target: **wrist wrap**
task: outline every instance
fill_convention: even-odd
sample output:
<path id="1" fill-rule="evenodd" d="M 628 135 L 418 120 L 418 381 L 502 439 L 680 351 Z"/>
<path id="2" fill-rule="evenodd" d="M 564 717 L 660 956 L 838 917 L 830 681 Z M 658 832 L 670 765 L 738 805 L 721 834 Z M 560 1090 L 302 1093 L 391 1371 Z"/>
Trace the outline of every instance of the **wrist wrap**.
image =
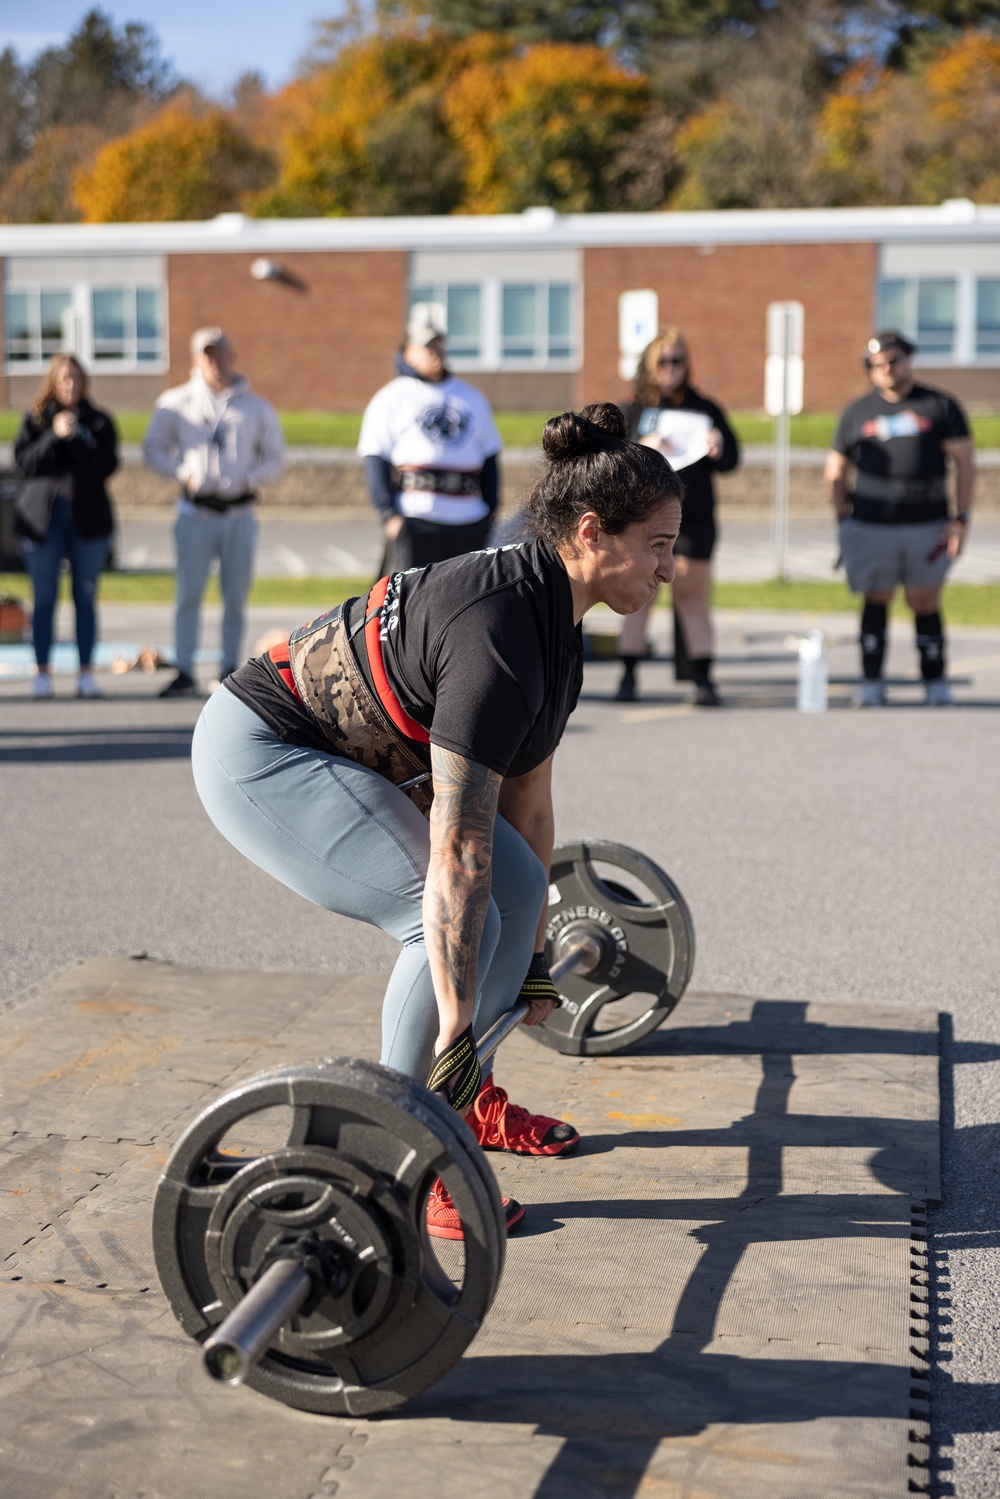
<path id="1" fill-rule="evenodd" d="M 471 1023 L 463 1033 L 446 1048 L 435 1060 L 426 1083 L 428 1090 L 442 1092 L 450 1104 L 456 1111 L 464 1113 L 470 1108 L 479 1091 L 481 1082 L 481 1069 Z"/>
<path id="2" fill-rule="evenodd" d="M 549 972 L 548 964 L 544 953 L 536 953 L 532 958 L 527 975 L 522 984 L 518 997 L 518 1001 L 549 1000 L 559 1004 L 560 1000 L 558 993 L 553 984 Z"/>

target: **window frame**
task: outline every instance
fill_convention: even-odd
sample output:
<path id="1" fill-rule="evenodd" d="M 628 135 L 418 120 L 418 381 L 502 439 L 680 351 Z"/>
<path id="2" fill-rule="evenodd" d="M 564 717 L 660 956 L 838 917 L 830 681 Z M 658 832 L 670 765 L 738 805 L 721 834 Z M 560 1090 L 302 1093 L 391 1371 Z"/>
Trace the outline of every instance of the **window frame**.
<path id="1" fill-rule="evenodd" d="M 576 373 L 582 364 L 581 293 L 579 284 L 564 280 L 513 278 L 509 280 L 493 276 L 474 281 L 411 281 L 408 290 L 408 307 L 419 301 L 429 300 L 447 307 L 449 286 L 478 286 L 480 290 L 480 353 L 476 356 L 464 355 L 449 349 L 448 363 L 458 373 L 491 372 L 527 373 L 532 372 Z M 534 352 L 530 355 L 505 355 L 504 350 L 503 317 L 503 295 L 505 287 L 532 287 L 536 295 L 536 324 L 533 340 Z M 550 355 L 549 350 L 554 338 L 550 330 L 552 288 L 568 292 L 569 326 L 566 355 Z M 539 313 L 537 297 L 543 298 L 543 309 Z"/>
<path id="2" fill-rule="evenodd" d="M 78 355 L 90 374 L 147 374 L 160 376 L 169 370 L 169 315 L 166 285 L 134 281 L 119 281 L 112 285 L 77 281 L 60 286 L 19 280 L 17 284 L 4 286 L 3 370 L 6 375 L 42 376 L 47 371 L 53 352 L 42 352 L 41 323 L 41 296 L 46 293 L 61 293 L 70 297 L 70 311 L 75 324 L 75 336 L 61 344 Z M 95 339 L 93 315 L 93 294 L 107 291 L 124 292 L 131 300 L 132 321 L 131 332 L 123 341 L 125 352 L 119 357 L 95 357 Z M 26 295 L 33 298 L 33 327 L 38 330 L 33 358 L 11 358 L 5 299 L 13 295 Z M 147 291 L 155 292 L 159 314 L 159 331 L 155 340 L 141 339 L 138 332 L 138 294 Z M 153 357 L 139 359 L 140 345 L 155 343 L 156 351 Z"/>
<path id="3" fill-rule="evenodd" d="M 957 271 L 947 274 L 929 269 L 926 273 L 878 275 L 876 287 L 877 324 L 881 327 L 899 326 L 901 332 L 917 344 L 914 367 L 950 369 L 979 368 L 985 369 L 1000 367 L 1000 350 L 987 354 L 979 353 L 978 288 L 981 281 L 998 281 L 1000 277 L 973 271 Z M 946 354 L 921 348 L 917 324 L 919 285 L 923 281 L 952 281 L 955 285 L 955 331 L 951 352 Z M 889 318 L 883 311 L 883 288 L 886 283 L 903 284 L 905 315 L 902 319 Z"/>

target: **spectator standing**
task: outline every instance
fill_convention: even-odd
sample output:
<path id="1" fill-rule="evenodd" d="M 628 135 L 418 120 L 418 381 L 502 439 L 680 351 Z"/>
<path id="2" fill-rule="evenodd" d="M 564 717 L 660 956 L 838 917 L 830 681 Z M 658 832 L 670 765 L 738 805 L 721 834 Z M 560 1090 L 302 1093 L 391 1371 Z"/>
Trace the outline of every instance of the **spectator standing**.
<path id="1" fill-rule="evenodd" d="M 34 405 L 24 416 L 14 447 L 14 459 L 24 478 L 16 506 L 15 525 L 33 591 L 32 635 L 37 667 L 32 689 L 34 697 L 51 698 L 54 694 L 50 660 L 60 569 L 64 558 L 70 565 L 79 665 L 77 695 L 83 699 L 103 696 L 91 666 L 97 631 L 96 603 L 99 579 L 108 559 L 114 516 L 105 482 L 118 467 L 117 436 L 111 417 L 88 401 L 88 377 L 78 360 L 67 352 L 54 355 Z"/>
<path id="2" fill-rule="evenodd" d="M 974 493 L 975 465 L 972 441 L 964 412 L 951 395 L 914 381 L 912 359 L 917 348 L 900 333 L 891 329 L 874 334 L 868 343 L 863 361 L 874 390 L 851 403 L 842 414 L 824 470 L 839 527 L 841 553 L 852 593 L 864 596 L 860 634 L 862 678 L 853 703 L 860 708 L 885 705 L 884 665 L 888 608 L 897 586 L 902 586 L 915 620 L 916 642 L 926 700 L 931 706 L 950 706 L 955 702 L 946 675 L 945 636 L 940 607 L 942 586 L 948 570 L 965 545 Z M 955 502 L 950 516 L 946 469 L 950 458 L 955 470 Z M 848 489 L 848 472 L 853 467 L 853 485 Z"/>
<path id="3" fill-rule="evenodd" d="M 236 372 L 236 351 L 220 326 L 197 329 L 190 341 L 193 365 L 190 380 L 159 397 L 142 449 L 146 466 L 181 483 L 175 528 L 176 562 L 176 675 L 159 694 L 165 698 L 195 693 L 194 661 L 199 639 L 201 607 L 212 561 L 218 557 L 223 604 L 221 681 L 241 662 L 246 602 L 252 580 L 258 528 L 255 506 L 258 487 L 278 477 L 284 468 L 285 444 L 276 413 L 270 403 L 253 393 L 247 380 Z"/>
<path id="4" fill-rule="evenodd" d="M 675 668 L 676 679 L 694 681 L 694 702 L 700 706 L 719 706 L 722 702 L 711 679 L 714 656 L 714 635 L 710 611 L 711 561 L 716 539 L 714 474 L 733 470 L 739 462 L 739 445 L 722 408 L 692 387 L 689 346 L 677 326 L 662 329 L 644 350 L 636 372 L 633 401 L 624 407 L 631 439 L 658 450 L 682 477 L 684 496 L 680 533 L 675 547 L 676 575 L 673 585 Z M 619 637 L 619 653 L 625 669 L 616 695 L 617 701 L 633 701 L 637 695 L 636 673 L 639 661 L 647 655 L 647 623 L 651 604 L 626 620 Z"/>
<path id="5" fill-rule="evenodd" d="M 364 414 L 358 449 L 364 459 L 370 499 L 383 524 L 387 547 L 380 572 L 385 574 L 423 566 L 484 548 L 487 542 L 491 518 L 499 502 L 498 454 L 502 445 L 488 400 L 478 389 L 452 375 L 446 364 L 443 311 L 432 303 L 415 303 L 396 362 L 397 377 L 374 394 Z"/>

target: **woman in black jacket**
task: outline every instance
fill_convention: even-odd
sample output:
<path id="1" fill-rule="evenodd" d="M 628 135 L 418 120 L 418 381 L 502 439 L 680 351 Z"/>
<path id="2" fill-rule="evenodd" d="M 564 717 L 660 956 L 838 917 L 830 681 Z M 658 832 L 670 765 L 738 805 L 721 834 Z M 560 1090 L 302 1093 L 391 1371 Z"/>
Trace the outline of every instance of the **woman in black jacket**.
<path id="1" fill-rule="evenodd" d="M 91 666 L 96 633 L 96 597 L 99 578 L 107 560 L 114 519 L 105 482 L 118 466 L 117 436 L 112 419 L 87 400 L 87 374 L 71 354 L 54 355 L 37 400 L 25 416 L 14 447 L 14 459 L 24 477 L 14 521 L 34 593 L 32 630 L 37 669 L 32 695 L 51 698 L 54 691 L 49 665 L 60 568 L 65 557 L 70 563 L 79 660 L 78 696 L 88 698 L 102 696 Z"/>
<path id="2" fill-rule="evenodd" d="M 670 327 L 661 330 L 642 353 L 636 374 L 633 401 L 624 407 L 631 439 L 658 449 L 679 473 L 684 487 L 683 515 L 676 549 L 677 574 L 673 585 L 675 664 L 677 680 L 693 680 L 696 705 L 717 707 L 721 701 L 710 678 L 715 649 L 710 611 L 711 559 L 716 539 L 714 474 L 732 471 L 739 462 L 739 445 L 721 407 L 691 387 L 689 347 L 679 329 Z M 632 701 L 636 695 L 635 669 L 646 652 L 647 610 L 625 621 L 618 646 L 625 670 L 617 695 L 619 701 Z"/>

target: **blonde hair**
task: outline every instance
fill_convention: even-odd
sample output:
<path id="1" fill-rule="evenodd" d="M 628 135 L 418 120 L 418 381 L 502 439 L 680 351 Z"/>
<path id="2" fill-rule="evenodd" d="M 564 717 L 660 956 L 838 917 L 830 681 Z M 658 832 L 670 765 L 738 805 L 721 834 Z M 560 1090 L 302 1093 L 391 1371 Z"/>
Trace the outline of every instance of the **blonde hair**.
<path id="1" fill-rule="evenodd" d="M 681 330 L 674 325 L 668 325 L 660 329 L 641 354 L 634 379 L 634 399 L 642 405 L 658 405 L 661 397 L 656 374 L 660 348 L 664 345 L 670 345 L 679 349 L 684 356 L 685 364 L 684 386 L 689 386 L 691 378 L 690 353 L 688 344 Z"/>
<path id="2" fill-rule="evenodd" d="M 53 355 L 46 373 L 39 393 L 32 407 L 32 414 L 39 420 L 43 420 L 48 404 L 57 399 L 55 395 L 55 384 L 61 370 L 70 365 L 76 369 L 80 376 L 82 384 L 80 399 L 84 399 L 87 395 L 89 387 L 89 376 L 79 360 L 74 354 L 64 351 L 60 351 Z"/>

